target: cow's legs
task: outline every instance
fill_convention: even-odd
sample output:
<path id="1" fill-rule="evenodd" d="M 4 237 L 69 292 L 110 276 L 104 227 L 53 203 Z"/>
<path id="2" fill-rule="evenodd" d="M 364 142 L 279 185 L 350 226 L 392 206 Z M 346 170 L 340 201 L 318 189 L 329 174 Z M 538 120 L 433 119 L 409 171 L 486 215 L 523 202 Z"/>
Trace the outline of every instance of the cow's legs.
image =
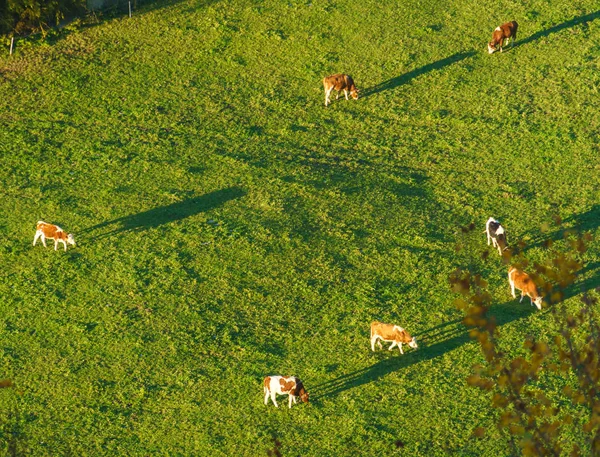
<path id="1" fill-rule="evenodd" d="M 400 343 L 397 343 L 398 346 L 401 354 L 403 354 L 402 345 L 401 341 Z"/>
<path id="2" fill-rule="evenodd" d="M 487 244 L 490 245 L 490 243 L 491 237 L 488 229 L 486 227 L 487 240 Z"/>
<path id="3" fill-rule="evenodd" d="M 336 100 L 339 99 L 340 91 L 337 91 L 336 98 Z"/>
<path id="4" fill-rule="evenodd" d="M 345 88 L 344 91 L 345 99 L 348 100 L 348 92 Z"/>
<path id="5" fill-rule="evenodd" d="M 44 247 L 47 247 L 46 242 L 46 238 L 44 234 L 42 232 L 41 239 Z"/>
<path id="6" fill-rule="evenodd" d="M 325 106 L 327 106 L 330 101 L 330 95 L 333 89 L 333 87 L 332 87 L 327 90 L 325 90 Z"/>
<path id="7" fill-rule="evenodd" d="M 278 407 L 278 405 L 276 401 L 276 393 L 275 391 L 271 391 L 270 393 L 271 399 L 275 406 Z"/>
<path id="8" fill-rule="evenodd" d="M 53 240 L 55 241 L 54 245 L 55 243 L 54 249 L 56 252 L 59 240 L 57 239 Z"/>
<path id="9" fill-rule="evenodd" d="M 396 340 L 395 342 L 394 340 L 391 345 L 391 346 L 387 349 L 391 351 L 397 344 Z"/>
<path id="10" fill-rule="evenodd" d="M 511 293 L 514 299 L 515 298 L 516 298 L 514 282 L 509 278 L 509 281 L 511 289 Z"/>
<path id="11" fill-rule="evenodd" d="M 291 408 L 293 399 L 294 399 L 294 396 L 290 394 L 289 393 L 288 398 L 289 408 Z"/>
<path id="12" fill-rule="evenodd" d="M 66 241 L 62 240 L 60 240 L 63 244 L 65 253 L 67 250 L 67 245 Z"/>
<path id="13" fill-rule="evenodd" d="M 525 292 L 521 291 L 521 296 L 520 303 L 521 303 L 524 297 L 524 293 Z"/>
<path id="14" fill-rule="evenodd" d="M 33 244 L 33 246 L 35 246 L 38 239 L 42 236 L 42 232 L 40 231 L 36 231 L 36 233 L 34 237 Z"/>
<path id="15" fill-rule="evenodd" d="M 376 335 L 374 335 L 371 339 L 371 343 L 372 351 L 375 351 L 375 343 L 377 343 L 380 349 L 382 349 L 382 345 L 380 340 L 380 336 Z"/>
<path id="16" fill-rule="evenodd" d="M 268 404 L 268 400 L 270 393 L 268 389 L 266 387 L 264 390 L 265 394 L 264 401 L 265 406 L 266 405 Z"/>

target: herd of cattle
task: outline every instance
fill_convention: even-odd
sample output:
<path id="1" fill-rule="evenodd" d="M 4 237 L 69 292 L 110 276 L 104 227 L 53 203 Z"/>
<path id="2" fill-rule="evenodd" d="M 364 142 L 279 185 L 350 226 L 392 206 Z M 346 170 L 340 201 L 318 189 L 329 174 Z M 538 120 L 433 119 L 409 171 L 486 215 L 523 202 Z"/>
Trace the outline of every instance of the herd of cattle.
<path id="1" fill-rule="evenodd" d="M 293 376 L 267 376 L 264 380 L 264 401 L 266 406 L 269 396 L 277 407 L 276 394 L 289 396 L 289 407 L 291 408 L 292 402 L 296 403 L 296 397 L 300 397 L 302 401 L 308 403 L 309 396 L 301 380 Z M 387 350 L 391 350 L 397 346 L 401 354 L 403 354 L 402 343 L 414 349 L 418 348 L 416 338 L 411 336 L 405 329 L 397 325 L 383 323 L 375 321 L 371 323 L 370 341 L 372 351 L 375 351 L 375 344 L 382 348 L 381 341 L 392 343 Z M 521 293 L 521 303 L 525 295 L 529 297 L 531 304 L 542 310 L 542 299 L 532 278 L 526 273 L 514 267 L 509 267 L 508 278 L 513 298 L 516 298 L 515 289 L 519 289 Z M 508 247 L 506 232 L 503 226 L 495 219 L 490 217 L 486 223 L 486 230 L 488 246 L 491 242 L 494 248 L 498 249 L 500 256 Z"/>
<path id="2" fill-rule="evenodd" d="M 276 395 L 288 395 L 288 404 L 290 408 L 299 396 L 302 402 L 308 403 L 309 395 L 300 379 L 293 376 L 266 376 L 263 383 L 264 402 L 267 406 L 269 397 L 277 408 Z M 415 350 L 418 346 L 416 339 L 400 326 L 375 321 L 371 325 L 370 341 L 372 351 L 375 351 L 375 344 L 382 348 L 381 341 L 393 343 L 387 348 L 391 350 L 396 346 L 403 355 L 402 344 L 406 344 Z M 530 298 L 532 304 L 541 309 L 542 298 L 539 294 L 535 284 L 528 274 L 512 266 L 507 273 L 512 295 L 516 299 L 515 289 L 519 289 L 521 293 L 521 302 L 526 295 Z M 66 252 L 67 244 L 75 246 L 74 236 L 67 233 L 57 225 L 39 221 L 36 227 L 33 245 L 40 239 L 46 248 L 46 239 L 54 240 L 54 249 L 57 250 L 58 244 L 62 243 Z M 358 91 L 350 75 L 336 74 L 324 78 L 323 83 L 325 91 L 325 107 L 330 103 L 330 94 L 335 89 L 338 97 L 343 89 L 347 101 L 349 93 L 354 100 L 358 98 Z M 499 49 L 501 53 L 503 46 L 511 39 L 514 46 L 518 26 L 516 22 L 512 21 L 496 28 L 488 45 L 488 52 L 491 54 Z M 497 248 L 500 254 L 508 248 L 506 232 L 498 221 L 490 217 L 486 223 L 487 242 Z"/>
<path id="3" fill-rule="evenodd" d="M 292 402 L 296 403 L 296 398 L 300 397 L 301 401 L 308 403 L 309 395 L 300 379 L 293 376 L 266 376 L 264 380 L 264 404 L 268 404 L 269 396 L 277 408 L 276 395 L 288 395 L 288 404 L 291 409 Z M 375 321 L 371 323 L 370 341 L 372 351 L 375 351 L 375 343 L 382 349 L 381 341 L 392 343 L 387 350 L 392 350 L 396 345 L 403 355 L 402 344 L 407 344 L 412 348 L 417 349 L 418 345 L 415 337 L 411 336 L 405 329 L 397 325 L 384 323 Z M 516 298 L 515 289 L 519 289 L 521 293 L 521 302 L 526 295 L 530 298 L 531 303 L 541 310 L 542 304 L 542 299 L 534 282 L 528 274 L 514 267 L 510 267 L 508 275 L 512 296 Z M 39 237 L 46 248 L 46 239 L 54 240 L 54 246 L 56 251 L 60 241 L 63 245 L 66 252 L 67 244 L 75 245 L 74 235 L 65 233 L 59 226 L 40 221 L 36 225 L 36 231 L 33 242 L 34 247 Z M 506 232 L 503 226 L 495 219 L 490 217 L 486 223 L 485 230 L 488 246 L 491 242 L 493 247 L 498 249 L 500 256 L 508 247 Z"/>

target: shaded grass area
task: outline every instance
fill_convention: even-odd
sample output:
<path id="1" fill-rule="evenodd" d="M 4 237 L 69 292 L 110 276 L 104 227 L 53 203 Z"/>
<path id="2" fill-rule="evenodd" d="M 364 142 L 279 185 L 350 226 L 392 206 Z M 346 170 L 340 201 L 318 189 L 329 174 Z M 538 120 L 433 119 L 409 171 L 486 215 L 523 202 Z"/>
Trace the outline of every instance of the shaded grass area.
<path id="1" fill-rule="evenodd" d="M 480 274 L 488 281 L 505 352 L 519 355 L 524 334 L 550 340 L 556 332 L 546 314 L 510 298 L 504 263 L 485 243 L 484 223 L 491 216 L 501 219 L 512 241 L 525 240 L 524 254 L 534 263 L 566 248 L 570 229 L 598 234 L 598 111 L 593 101 L 600 81 L 596 56 L 600 26 L 593 2 L 549 7 L 545 2 L 497 5 L 509 19 L 518 20 L 522 38 L 511 52 L 488 56 L 484 47 L 499 17 L 472 1 L 446 3 L 406 1 L 383 5 L 370 2 L 173 2 L 163 9 L 142 8 L 133 19 L 113 18 L 82 30 L 73 29 L 51 45 L 20 49 L 15 59 L 0 61 L 0 143 L 1 223 L 0 379 L 10 379 L 15 385 L 0 392 L 0 453 L 19 455 L 266 455 L 276 436 L 283 455 L 330 455 L 408 453 L 415 455 L 504 455 L 509 448 L 494 427 L 488 399 L 464 382 L 481 355 L 461 324 L 446 278 L 458 266 Z M 263 406 L 261 380 L 274 373 L 299 375 L 314 399 L 313 404 L 278 409 Z M 397 322 L 419 338 L 419 350 L 370 352 L 368 335 L 371 320 Z M 38 219 L 56 223 L 75 235 L 79 245 L 65 254 L 30 246 Z M 322 77 L 337 72 L 351 73 L 365 97 L 323 107 Z M 579 293 L 598 287 L 598 247 L 592 244 L 577 282 L 566 291 L 562 305 L 577 310 Z M 559 393 L 566 381 L 543 377 L 539 382 Z M 470 435 L 481 424 L 490 430 L 482 441 Z M 578 419 L 583 413 L 564 405 Z M 477 230 L 460 230 L 473 222 Z M 462 40 L 447 40 L 450 31 Z"/>

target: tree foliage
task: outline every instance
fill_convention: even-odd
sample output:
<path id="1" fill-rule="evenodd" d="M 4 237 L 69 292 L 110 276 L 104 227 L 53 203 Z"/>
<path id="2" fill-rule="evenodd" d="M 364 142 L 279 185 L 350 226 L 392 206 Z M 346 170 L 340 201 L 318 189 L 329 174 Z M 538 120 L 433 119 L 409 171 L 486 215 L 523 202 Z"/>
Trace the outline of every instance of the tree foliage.
<path id="1" fill-rule="evenodd" d="M 567 453 L 573 456 L 588 454 L 600 455 L 600 326 L 596 309 L 597 301 L 592 290 L 582 293 L 579 311 L 571 315 L 561 303 L 565 297 L 565 291 L 572 287 L 584 266 L 581 258 L 591 237 L 587 234 L 577 236 L 569 241 L 567 252 L 559 253 L 543 264 L 534 264 L 531 276 L 547 298 L 548 316 L 552 318 L 560 332 L 550 341 L 541 341 L 525 335 L 523 345 L 529 355 L 511 358 L 500 349 L 500 331 L 493 316 L 489 312 L 493 301 L 482 276 L 463 270 L 456 270 L 449 279 L 454 291 L 462 295 L 454 304 L 465 312 L 464 323 L 469 329 L 470 336 L 480 344 L 486 363 L 474 365 L 474 371 L 467 380 L 469 384 L 491 394 L 491 406 L 498 411 L 498 428 L 506 434 L 515 455 L 540 456 L 558 456 Z M 559 375 L 567 379 L 560 401 L 544 390 L 543 383 L 538 382 L 543 373 Z M 587 420 L 578 422 L 560 408 L 563 400 L 586 408 Z M 503 257 L 505 263 L 524 268 L 530 264 L 522 255 L 507 251 Z M 586 439 L 582 442 L 566 444 L 564 438 L 574 427 L 580 427 Z M 485 436 L 486 430 L 480 426 L 474 432 L 475 436 Z"/>
<path id="2" fill-rule="evenodd" d="M 34 32 L 40 32 L 44 33 L 50 27 L 59 24 L 61 20 L 70 15 L 77 14 L 85 9 L 86 0 L 0 0 L 0 34 L 13 34 L 22 35 Z"/>

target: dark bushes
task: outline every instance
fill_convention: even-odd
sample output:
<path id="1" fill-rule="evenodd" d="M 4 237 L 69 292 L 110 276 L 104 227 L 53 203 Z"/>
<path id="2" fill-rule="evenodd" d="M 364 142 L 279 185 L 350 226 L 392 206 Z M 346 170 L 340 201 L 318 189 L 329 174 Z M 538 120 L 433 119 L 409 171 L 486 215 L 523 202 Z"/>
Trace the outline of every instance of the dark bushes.
<path id="1" fill-rule="evenodd" d="M 12 34 L 19 35 L 24 35 L 29 33 L 38 32 L 44 33 L 51 26 L 58 25 L 61 20 L 66 17 L 72 16 L 84 11 L 86 6 L 86 0 L 0 0 L 0 35 Z"/>

